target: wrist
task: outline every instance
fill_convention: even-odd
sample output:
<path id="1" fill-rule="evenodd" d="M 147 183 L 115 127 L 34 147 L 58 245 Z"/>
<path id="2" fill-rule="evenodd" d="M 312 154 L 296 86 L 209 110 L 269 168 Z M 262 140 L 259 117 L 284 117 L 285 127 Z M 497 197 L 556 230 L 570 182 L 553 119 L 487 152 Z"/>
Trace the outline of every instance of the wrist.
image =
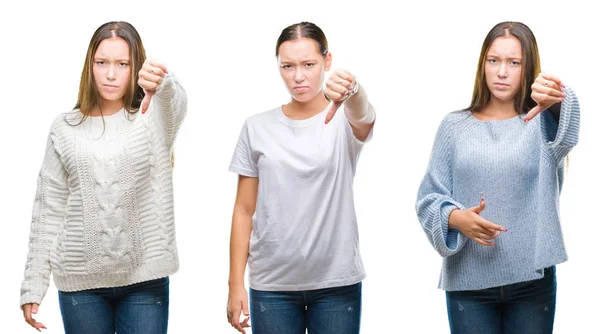
<path id="1" fill-rule="evenodd" d="M 460 230 L 459 226 L 460 216 L 462 210 L 456 208 L 450 212 L 448 219 L 448 229 L 451 229 Z"/>

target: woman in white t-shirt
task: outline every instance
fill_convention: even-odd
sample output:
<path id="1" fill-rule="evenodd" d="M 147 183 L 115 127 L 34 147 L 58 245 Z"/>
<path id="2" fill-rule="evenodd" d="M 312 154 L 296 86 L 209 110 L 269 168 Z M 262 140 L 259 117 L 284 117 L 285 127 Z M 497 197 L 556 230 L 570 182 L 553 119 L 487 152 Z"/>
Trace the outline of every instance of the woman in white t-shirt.
<path id="1" fill-rule="evenodd" d="M 361 307 L 361 281 L 366 277 L 360 254 L 352 186 L 358 158 L 363 145 L 371 138 L 376 114 L 364 89 L 358 85 L 354 76 L 345 70 L 335 70 L 323 86 L 326 71 L 331 67 L 332 57 L 327 48 L 327 41 L 321 29 L 312 23 L 304 22 L 285 27 L 277 41 L 276 53 L 281 75 L 292 97 L 288 104 L 249 117 L 244 124 L 229 169 L 240 175 L 232 222 L 228 312 L 228 322 L 243 334 L 251 314 L 252 333 L 283 333 L 290 334 L 310 332 L 351 334 L 359 332 Z M 244 283 L 246 262 L 249 267 L 250 302 Z M 241 312 L 246 316 L 240 323 Z"/>

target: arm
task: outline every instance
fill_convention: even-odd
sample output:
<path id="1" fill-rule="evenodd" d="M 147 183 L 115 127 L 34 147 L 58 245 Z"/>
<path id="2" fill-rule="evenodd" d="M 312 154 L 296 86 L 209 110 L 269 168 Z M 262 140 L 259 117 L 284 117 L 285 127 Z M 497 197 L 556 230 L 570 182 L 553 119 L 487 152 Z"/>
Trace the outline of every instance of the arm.
<path id="1" fill-rule="evenodd" d="M 59 231 L 62 227 L 62 223 L 65 213 L 69 191 L 67 181 L 67 173 L 63 166 L 57 151 L 56 135 L 50 134 L 47 144 L 45 157 L 38 176 L 37 189 L 32 213 L 31 230 L 29 240 L 29 250 L 21 290 L 21 305 L 31 303 L 40 304 L 48 288 L 51 271 L 50 260 L 51 247 Z"/>
<path id="2" fill-rule="evenodd" d="M 560 110 L 558 113 L 558 118 L 555 119 L 552 106 L 549 109 L 549 113 L 541 113 L 541 123 L 543 136 L 546 147 L 557 162 L 562 160 L 578 142 L 579 137 L 580 119 L 580 111 L 578 98 L 573 90 L 566 86 L 563 91 L 566 95 L 564 99 L 554 110 L 558 107 Z"/>
<path id="3" fill-rule="evenodd" d="M 360 141 L 364 141 L 366 140 L 374 125 L 375 119 L 375 111 L 372 105 L 369 103 L 367 94 L 364 88 L 357 83 L 355 84 L 359 86 L 357 93 L 353 95 L 345 101 L 345 115 L 352 128 L 354 136 Z"/>
<path id="4" fill-rule="evenodd" d="M 250 236 L 252 229 L 252 217 L 255 211 L 258 189 L 258 178 L 240 175 L 239 178 L 237 194 L 233 213 L 230 243 L 230 266 L 229 283 L 228 320 L 231 325 L 239 331 L 243 333 L 243 328 L 248 327 L 247 323 L 249 314 L 248 297 L 244 282 L 244 277 L 249 251 Z M 242 311 L 246 319 L 242 322 L 239 321 Z"/>
<path id="5" fill-rule="evenodd" d="M 144 90 L 146 94 L 140 106 L 143 115 L 149 107 L 151 101 L 156 110 L 150 114 L 160 125 L 164 132 L 167 145 L 171 147 L 174 141 L 179 128 L 185 117 L 187 112 L 187 96 L 185 91 L 175 76 L 167 71 L 166 64 L 154 59 L 147 59 L 139 72 L 139 78 L 138 83 Z"/>
<path id="6" fill-rule="evenodd" d="M 230 265 L 229 286 L 244 286 L 244 275 L 248 257 L 250 234 L 252 230 L 252 217 L 255 212 L 258 188 L 258 178 L 254 177 L 249 177 L 240 175 L 239 178 L 236 200 L 233 213 L 230 243 Z"/>
<path id="7" fill-rule="evenodd" d="M 250 326 L 246 323 L 249 319 L 248 296 L 244 283 L 244 276 L 249 254 L 249 246 L 252 227 L 252 218 L 255 212 L 257 199 L 259 182 L 257 165 L 252 156 L 252 152 L 249 126 L 247 122 L 242 128 L 231 162 L 229 170 L 239 174 L 238 189 L 233 213 L 230 243 L 230 259 L 229 292 L 227 311 L 228 322 L 241 333 L 245 333 L 245 328 Z M 246 317 L 245 321 L 240 322 L 241 311 Z"/>
<path id="8" fill-rule="evenodd" d="M 162 126 L 168 146 L 171 146 L 175 139 L 177 133 L 187 113 L 187 96 L 185 91 L 175 76 L 171 74 L 166 74 L 163 80 L 156 90 L 153 99 L 153 103 L 158 107 L 159 111 L 154 113 L 154 117 L 157 117 Z"/>
<path id="9" fill-rule="evenodd" d="M 446 118 L 439 127 L 434 143 L 427 171 L 420 185 L 417 196 L 416 209 L 419 220 L 430 242 L 439 254 L 444 257 L 450 256 L 458 252 L 466 244 L 467 238 L 456 229 L 449 228 L 449 216 L 456 209 L 464 210 L 466 208 L 452 198 L 452 188 L 451 145 L 451 125 Z"/>

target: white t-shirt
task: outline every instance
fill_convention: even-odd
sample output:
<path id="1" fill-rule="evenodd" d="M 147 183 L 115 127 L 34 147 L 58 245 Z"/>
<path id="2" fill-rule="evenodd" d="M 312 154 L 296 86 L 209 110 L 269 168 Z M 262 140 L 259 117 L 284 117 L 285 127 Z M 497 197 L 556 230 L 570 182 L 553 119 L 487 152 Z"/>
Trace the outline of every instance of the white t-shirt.
<path id="1" fill-rule="evenodd" d="M 229 169 L 237 174 L 259 178 L 258 195 L 250 240 L 248 265 L 250 287 L 256 290 L 273 291 L 299 291 L 351 285 L 362 281 L 366 276 L 359 250 L 359 240 L 353 193 L 353 180 L 359 155 L 364 143 L 371 139 L 373 130 L 363 143 L 356 138 L 341 106 L 329 124 L 324 124 L 326 111 L 304 120 L 292 120 L 283 114 L 281 107 L 255 115 L 247 119 L 240 135 Z"/>

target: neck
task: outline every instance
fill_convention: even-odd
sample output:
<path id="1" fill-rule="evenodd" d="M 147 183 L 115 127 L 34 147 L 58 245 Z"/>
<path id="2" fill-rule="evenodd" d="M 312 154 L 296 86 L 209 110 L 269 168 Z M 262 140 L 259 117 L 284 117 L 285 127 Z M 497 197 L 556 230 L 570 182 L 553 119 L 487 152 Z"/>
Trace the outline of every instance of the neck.
<path id="1" fill-rule="evenodd" d="M 514 105 L 514 101 L 503 101 L 492 98 L 488 104 L 478 114 L 486 119 L 490 119 L 499 120 L 510 118 L 519 115 L 515 109 Z"/>
<path id="2" fill-rule="evenodd" d="M 319 113 L 325 109 L 329 102 L 325 97 L 323 92 L 321 91 L 312 99 L 308 101 L 304 102 L 297 101 L 296 99 L 292 99 L 289 103 L 283 106 L 283 111 L 286 116 L 292 119 L 306 119 L 311 117 Z"/>
<path id="3" fill-rule="evenodd" d="M 108 116 L 112 115 L 118 112 L 124 107 L 122 99 L 118 100 L 112 100 L 114 101 L 109 100 L 101 99 L 99 105 L 93 108 L 91 112 L 90 111 L 90 116 L 102 116 L 100 115 Z"/>

